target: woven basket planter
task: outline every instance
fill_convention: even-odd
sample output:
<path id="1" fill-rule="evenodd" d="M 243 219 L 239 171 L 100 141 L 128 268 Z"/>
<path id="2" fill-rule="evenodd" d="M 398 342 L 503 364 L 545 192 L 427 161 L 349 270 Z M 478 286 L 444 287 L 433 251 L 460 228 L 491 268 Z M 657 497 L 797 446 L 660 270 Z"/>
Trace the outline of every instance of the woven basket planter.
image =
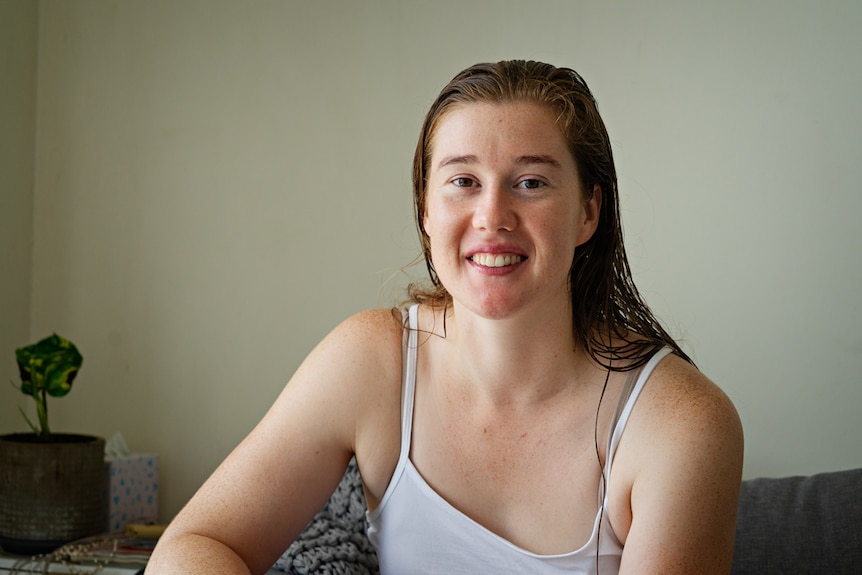
<path id="1" fill-rule="evenodd" d="M 104 458 L 104 439 L 96 437 L 70 434 L 53 434 L 50 442 L 41 441 L 33 434 L 10 434 L 0 436 L 0 544 L 7 552 L 25 554 L 45 553 L 71 541 L 103 532 L 107 523 L 108 499 L 107 490 L 108 480 Z"/>

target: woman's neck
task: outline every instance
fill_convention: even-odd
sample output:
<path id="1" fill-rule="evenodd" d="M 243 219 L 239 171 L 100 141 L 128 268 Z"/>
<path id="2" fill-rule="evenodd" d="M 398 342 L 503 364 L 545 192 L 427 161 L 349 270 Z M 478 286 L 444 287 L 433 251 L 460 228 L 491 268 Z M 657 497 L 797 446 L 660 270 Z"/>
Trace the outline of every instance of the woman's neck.
<path id="1" fill-rule="evenodd" d="M 485 401 L 504 404 L 543 401 L 570 387 L 594 367 L 587 354 L 578 347 L 573 334 L 570 302 L 529 311 L 505 319 L 485 319 L 455 303 L 448 311 L 446 322 L 446 338 L 438 341 L 441 352 L 446 354 L 446 363 L 451 378 L 459 378 Z M 435 313 L 436 331 L 442 331 L 442 311 Z"/>

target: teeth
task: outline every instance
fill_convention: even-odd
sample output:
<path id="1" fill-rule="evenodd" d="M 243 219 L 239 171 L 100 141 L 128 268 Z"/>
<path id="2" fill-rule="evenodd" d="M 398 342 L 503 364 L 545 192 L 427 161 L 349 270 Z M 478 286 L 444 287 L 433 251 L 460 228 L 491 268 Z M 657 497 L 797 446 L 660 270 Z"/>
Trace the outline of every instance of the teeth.
<path id="1" fill-rule="evenodd" d="M 482 254 L 474 254 L 471 259 L 478 264 L 485 267 L 500 267 L 512 265 L 518 263 L 524 259 L 522 256 L 509 254 L 504 255 Z"/>

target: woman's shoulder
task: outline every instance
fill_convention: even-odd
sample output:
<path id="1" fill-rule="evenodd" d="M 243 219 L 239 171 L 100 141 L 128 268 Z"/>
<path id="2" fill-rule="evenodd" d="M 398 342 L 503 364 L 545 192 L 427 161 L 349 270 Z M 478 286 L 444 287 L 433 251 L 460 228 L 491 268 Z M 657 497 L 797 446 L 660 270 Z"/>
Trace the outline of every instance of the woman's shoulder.
<path id="1" fill-rule="evenodd" d="M 656 367 L 638 402 L 644 425 L 666 428 L 669 420 L 677 422 L 681 428 L 692 427 L 688 430 L 693 432 L 707 424 L 714 430 L 716 425 L 734 427 L 738 426 L 739 420 L 735 407 L 727 395 L 694 365 L 675 354 L 671 353 L 666 356 Z"/>
<path id="2" fill-rule="evenodd" d="M 724 391 L 690 362 L 671 352 L 656 365 L 637 401 L 625 434 L 628 443 L 638 445 L 631 452 L 641 454 L 634 458 L 645 464 L 655 457 L 685 458 L 690 457 L 711 456 L 713 452 L 704 450 L 718 449 L 725 456 L 742 453 L 742 427 L 736 408 Z"/>
<path id="3" fill-rule="evenodd" d="M 742 429 L 739 416 L 730 398 L 712 381 L 690 362 L 673 352 L 663 357 L 654 368 L 638 398 L 626 427 L 620 447 L 621 454 L 627 468 L 631 462 L 637 465 L 651 465 L 659 455 L 675 458 L 691 456 L 698 456 L 698 452 L 710 445 L 724 444 L 723 454 L 742 452 Z"/>
<path id="4" fill-rule="evenodd" d="M 331 331 L 312 354 L 321 353 L 320 362 L 328 369 L 335 368 L 342 372 L 348 372 L 351 379 L 362 388 L 400 377 L 402 338 L 403 329 L 400 309 L 369 309 L 348 317 Z"/>
<path id="5" fill-rule="evenodd" d="M 315 347 L 305 360 L 292 381 L 307 382 L 315 388 L 328 385 L 336 395 L 351 402 L 349 395 L 361 397 L 372 391 L 369 387 L 396 381 L 400 376 L 402 326 L 399 311 L 388 309 L 371 309 L 354 314 L 341 322 Z"/>
<path id="6" fill-rule="evenodd" d="M 688 361 L 674 354 L 669 354 L 659 362 L 637 400 L 615 456 L 613 471 L 615 486 L 611 495 L 616 505 L 614 529 L 625 539 L 634 520 L 640 515 L 657 520 L 667 510 L 676 510 L 680 517 L 695 513 L 698 508 L 708 515 L 732 519 L 741 475 L 744 439 L 740 418 L 731 400 L 720 388 Z"/>
<path id="7" fill-rule="evenodd" d="M 363 336 L 376 335 L 385 336 L 400 335 L 404 325 L 402 308 L 373 308 L 361 311 L 346 318 L 337 328 Z"/>
<path id="8" fill-rule="evenodd" d="M 637 400 L 621 442 L 619 454 L 632 479 L 653 475 L 657 477 L 687 468 L 713 469 L 727 465 L 741 465 L 743 448 L 743 432 L 738 412 L 729 397 L 712 381 L 690 362 L 671 352 L 658 363 Z"/>
<path id="9" fill-rule="evenodd" d="M 327 337 L 331 343 L 344 348 L 343 351 L 349 353 L 358 353 L 364 355 L 370 353 L 374 356 L 382 354 L 391 358 L 393 345 L 399 351 L 403 329 L 402 311 L 395 308 L 386 309 L 378 308 L 362 311 L 350 316 L 341 322 Z"/>

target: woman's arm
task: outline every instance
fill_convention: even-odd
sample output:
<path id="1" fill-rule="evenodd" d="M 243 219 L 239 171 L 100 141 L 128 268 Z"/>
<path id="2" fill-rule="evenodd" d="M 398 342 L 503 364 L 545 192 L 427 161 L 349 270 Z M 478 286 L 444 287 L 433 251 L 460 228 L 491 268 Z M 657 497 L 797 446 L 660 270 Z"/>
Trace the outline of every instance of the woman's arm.
<path id="1" fill-rule="evenodd" d="M 218 468 L 169 526 L 156 548 L 146 570 L 147 575 L 169 574 L 176 575 L 200 573 L 243 574 L 265 572 L 297 536 L 326 501 L 338 484 L 353 453 L 358 431 L 375 419 L 373 411 L 378 409 L 382 384 L 400 385 L 401 326 L 388 310 L 376 310 L 354 316 L 339 326 L 318 345 L 303 363 L 264 418 Z"/>
<path id="2" fill-rule="evenodd" d="M 635 407 L 617 453 L 621 469 L 612 471 L 611 492 L 619 494 L 613 483 L 619 479 L 624 486 L 622 498 L 628 495 L 628 502 L 620 507 L 631 511 L 618 520 L 620 534 L 625 540 L 620 573 L 705 574 L 729 574 L 732 559 L 737 505 L 742 472 L 743 432 L 737 412 L 726 395 L 688 363 L 674 356 L 670 356 L 659 365 Z"/>

